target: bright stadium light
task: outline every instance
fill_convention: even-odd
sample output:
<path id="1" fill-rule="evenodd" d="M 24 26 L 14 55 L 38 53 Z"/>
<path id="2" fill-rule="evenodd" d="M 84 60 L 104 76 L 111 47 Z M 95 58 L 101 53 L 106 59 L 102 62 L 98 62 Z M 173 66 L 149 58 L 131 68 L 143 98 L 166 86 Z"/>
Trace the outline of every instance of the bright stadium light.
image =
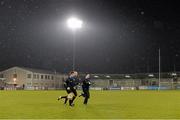
<path id="1" fill-rule="evenodd" d="M 154 77 L 154 75 L 152 74 L 147 75 L 150 77 Z"/>
<path id="2" fill-rule="evenodd" d="M 125 78 L 130 78 L 132 76 L 128 75 L 125 75 Z"/>
<path id="3" fill-rule="evenodd" d="M 112 76 L 107 75 L 106 78 L 110 78 Z"/>
<path id="4" fill-rule="evenodd" d="M 173 76 L 177 76 L 177 74 L 175 73 L 170 74 Z"/>
<path id="5" fill-rule="evenodd" d="M 82 24 L 83 24 L 82 20 L 79 19 L 74 17 L 72 17 L 68 19 L 67 22 L 67 26 L 73 30 L 79 29 L 82 28 Z"/>
<path id="6" fill-rule="evenodd" d="M 96 75 L 93 77 L 98 78 L 100 77 Z"/>

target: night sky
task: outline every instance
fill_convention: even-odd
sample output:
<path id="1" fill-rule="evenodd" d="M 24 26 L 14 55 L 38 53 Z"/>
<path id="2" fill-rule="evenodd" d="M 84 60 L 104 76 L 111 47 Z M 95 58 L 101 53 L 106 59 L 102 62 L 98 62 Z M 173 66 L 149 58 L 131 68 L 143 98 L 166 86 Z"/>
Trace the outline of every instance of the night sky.
<path id="1" fill-rule="evenodd" d="M 54 70 L 61 72 L 69 72 L 72 68 L 73 37 L 72 32 L 66 25 L 66 21 L 68 17 L 75 16 L 83 20 L 83 27 L 76 32 L 76 69 L 81 72 L 100 73 L 135 73 L 158 72 L 158 49 L 161 48 L 161 63 L 163 72 L 180 71 L 180 9 L 178 1 L 172 0 L 167 1 L 165 0 L 0 0 L 0 70 L 15 66 L 19 66 L 36 68 Z"/>

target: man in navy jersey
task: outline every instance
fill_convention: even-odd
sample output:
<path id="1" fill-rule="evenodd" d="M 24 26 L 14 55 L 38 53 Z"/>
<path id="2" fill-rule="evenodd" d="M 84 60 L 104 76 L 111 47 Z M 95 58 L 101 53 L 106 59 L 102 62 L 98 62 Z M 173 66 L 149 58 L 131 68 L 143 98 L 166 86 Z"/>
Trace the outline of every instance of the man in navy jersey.
<path id="1" fill-rule="evenodd" d="M 79 83 L 78 77 L 78 73 L 75 71 L 71 71 L 69 76 L 64 83 L 64 86 L 68 94 L 67 96 L 62 96 L 61 98 L 61 95 L 58 99 L 58 100 L 64 98 L 65 100 L 64 104 L 66 104 L 66 103 L 69 97 L 69 104 L 70 106 L 74 106 L 74 103 L 73 103 L 77 95 L 76 87 Z"/>
<path id="2" fill-rule="evenodd" d="M 89 86 L 91 85 L 90 78 L 90 74 L 88 74 L 84 77 L 86 78 L 82 81 L 82 87 L 83 93 L 78 97 L 83 96 L 84 98 L 84 104 L 87 105 L 88 101 L 89 97 L 90 99 Z"/>

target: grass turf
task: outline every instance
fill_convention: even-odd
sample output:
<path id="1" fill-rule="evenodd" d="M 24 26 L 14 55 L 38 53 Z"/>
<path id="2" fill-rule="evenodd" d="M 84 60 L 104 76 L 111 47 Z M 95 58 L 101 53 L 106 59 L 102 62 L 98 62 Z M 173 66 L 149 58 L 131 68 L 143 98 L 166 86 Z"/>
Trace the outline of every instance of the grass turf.
<path id="1" fill-rule="evenodd" d="M 25 118 L 36 119 L 49 119 L 47 118 L 56 119 L 69 119 L 74 118 L 78 119 L 85 118 L 97 119 L 101 118 L 112 119 L 130 119 L 134 118 L 141 119 L 141 118 L 146 119 L 176 119 L 180 118 L 180 91 L 90 91 L 91 95 L 91 98 L 87 106 L 83 105 L 83 99 L 78 97 L 75 101 L 75 107 L 70 107 L 67 105 L 63 105 L 63 101 L 57 101 L 57 97 L 60 95 L 64 95 L 67 93 L 64 91 L 0 91 L 0 118 L 27 119 Z"/>

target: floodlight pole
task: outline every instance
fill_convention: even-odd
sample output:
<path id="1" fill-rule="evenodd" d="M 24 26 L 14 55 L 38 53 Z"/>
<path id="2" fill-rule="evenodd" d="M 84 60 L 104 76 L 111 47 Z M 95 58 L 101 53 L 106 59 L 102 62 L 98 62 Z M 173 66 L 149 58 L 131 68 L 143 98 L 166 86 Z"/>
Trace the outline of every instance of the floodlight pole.
<path id="1" fill-rule="evenodd" d="M 72 60 L 73 64 L 72 62 L 72 68 L 74 72 L 75 68 L 76 56 L 76 30 L 81 28 L 82 26 L 82 21 L 76 18 L 72 17 L 73 18 L 68 19 L 67 24 L 70 29 L 71 27 L 72 32 L 73 36 L 72 34 L 73 38 L 73 55 L 72 58 L 73 56 Z"/>
<path id="2" fill-rule="evenodd" d="M 72 64 L 73 71 L 75 71 L 75 67 L 76 57 L 76 32 L 77 31 L 73 30 L 73 66 Z"/>
<path id="3" fill-rule="evenodd" d="M 159 47 L 159 85 L 158 90 L 160 90 L 161 84 L 160 85 L 161 77 L 161 52 Z"/>

